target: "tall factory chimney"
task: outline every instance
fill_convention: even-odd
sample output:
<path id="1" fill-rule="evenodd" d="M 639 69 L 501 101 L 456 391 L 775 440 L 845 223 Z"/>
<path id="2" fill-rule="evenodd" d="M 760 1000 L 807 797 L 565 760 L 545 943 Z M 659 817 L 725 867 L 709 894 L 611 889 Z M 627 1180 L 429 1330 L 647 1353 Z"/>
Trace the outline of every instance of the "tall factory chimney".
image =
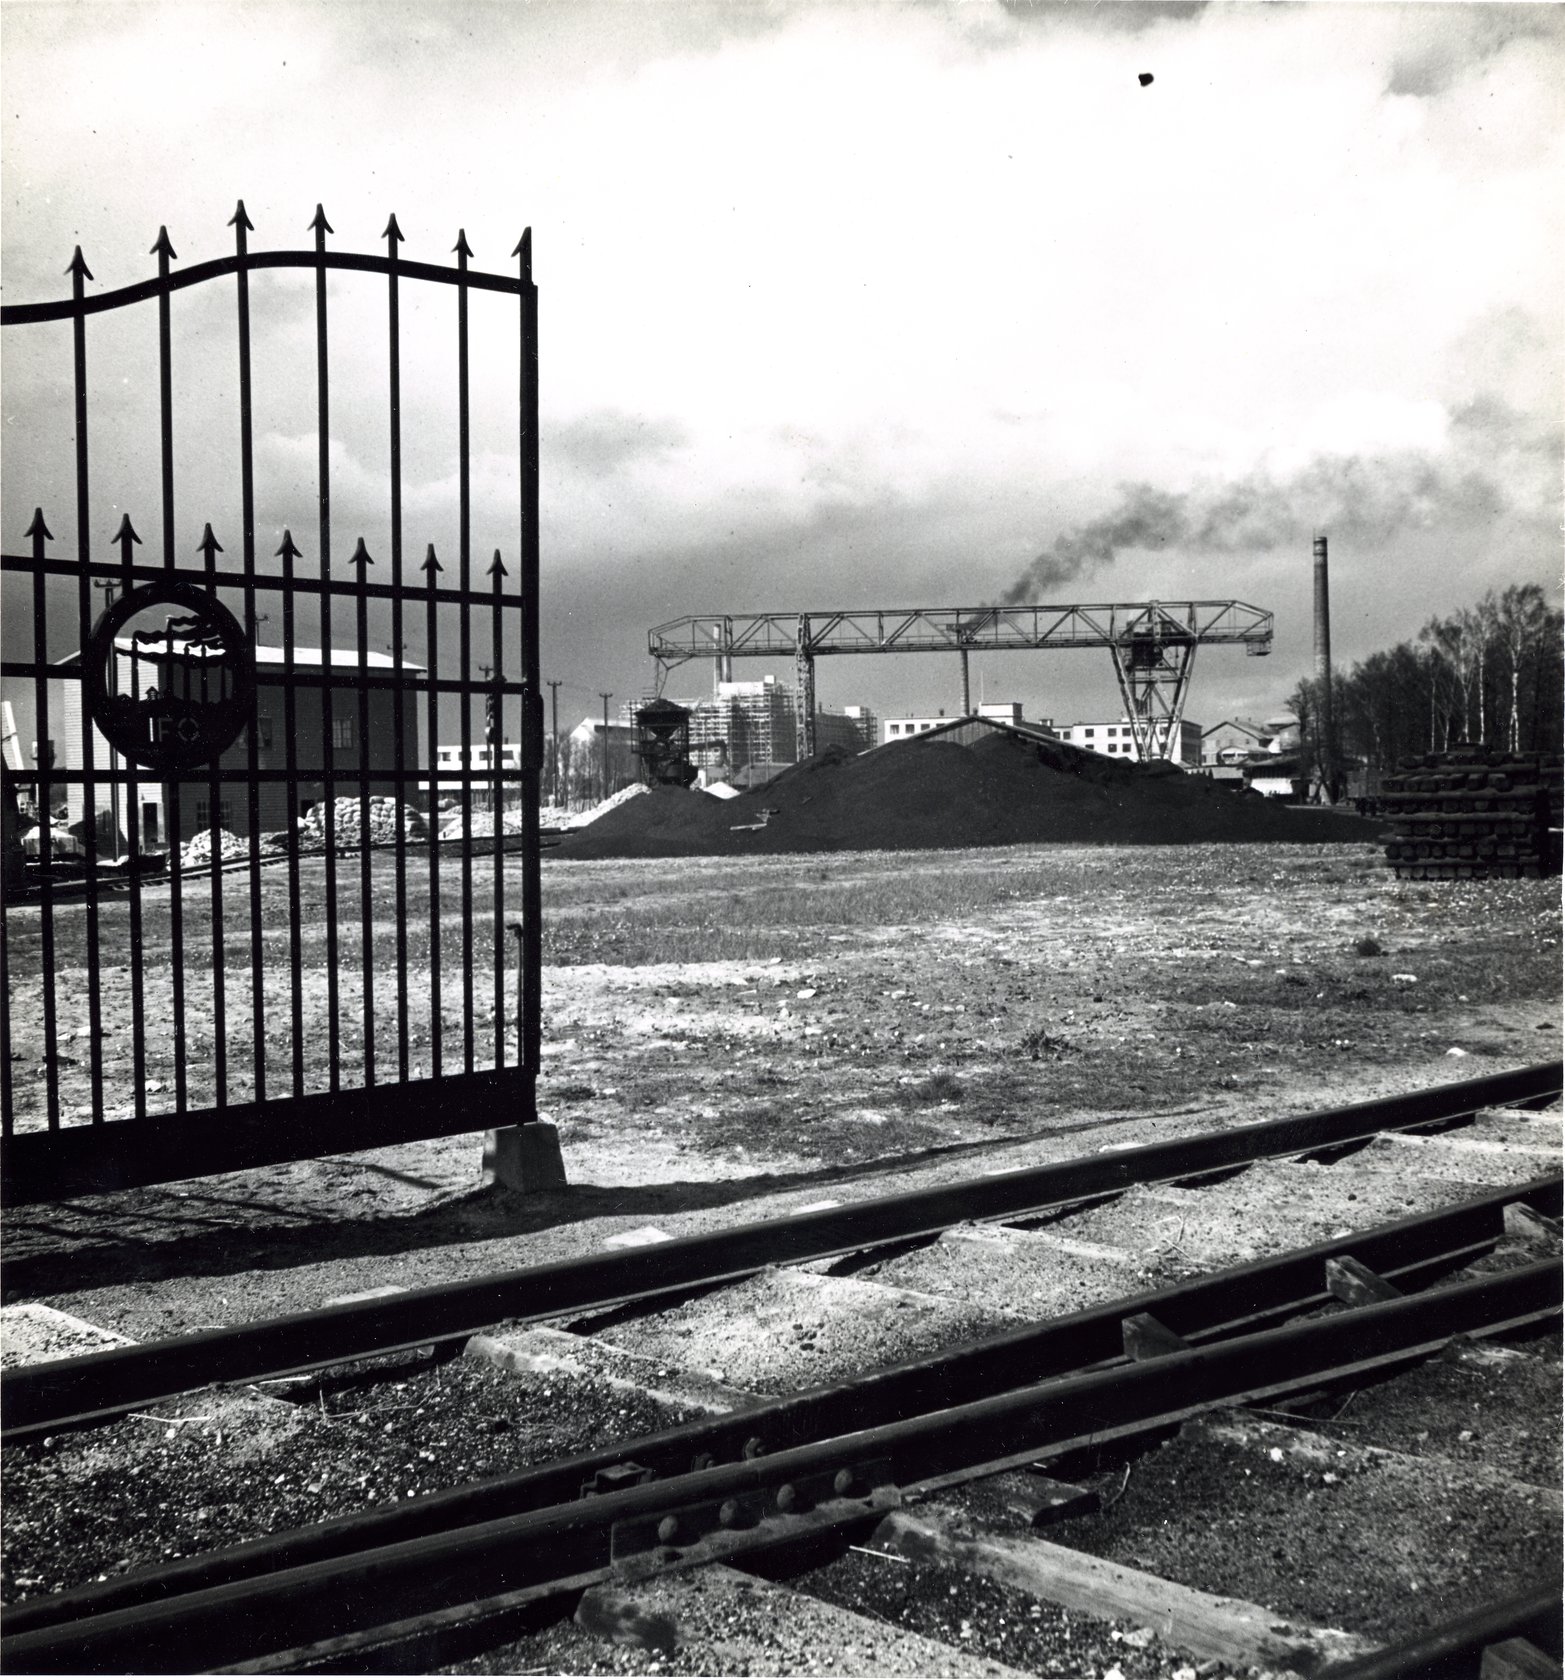
<path id="1" fill-rule="evenodd" d="M 1331 659 L 1328 566 L 1328 542 L 1326 534 L 1317 534 L 1313 540 L 1314 615 L 1314 675 L 1317 699 L 1320 769 L 1327 799 L 1335 803 L 1337 791 L 1333 684 Z"/>
<path id="2" fill-rule="evenodd" d="M 1328 572 L 1328 540 L 1326 534 L 1317 534 L 1313 542 L 1314 584 L 1314 675 L 1323 697 L 1329 697 L 1331 680 Z"/>

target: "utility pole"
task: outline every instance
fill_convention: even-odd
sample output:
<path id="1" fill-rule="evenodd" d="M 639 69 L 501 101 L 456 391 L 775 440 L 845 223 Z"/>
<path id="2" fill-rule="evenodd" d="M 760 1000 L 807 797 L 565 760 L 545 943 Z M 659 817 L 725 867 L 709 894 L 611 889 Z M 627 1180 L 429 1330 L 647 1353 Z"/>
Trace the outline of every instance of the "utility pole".
<path id="1" fill-rule="evenodd" d="M 549 680 L 547 685 L 551 690 L 552 770 L 551 768 L 551 787 L 552 803 L 557 807 L 560 803 L 560 777 L 558 711 L 558 689 L 562 684 L 562 680 Z"/>
<path id="2" fill-rule="evenodd" d="M 489 792 L 489 801 L 491 814 L 501 809 L 498 797 L 500 771 L 498 701 L 496 693 L 492 690 L 485 695 L 485 721 L 486 767 L 491 771 L 492 779 Z M 498 674 L 496 667 L 481 664 L 480 669 L 486 681 Z"/>
<path id="3" fill-rule="evenodd" d="M 604 704 L 602 735 L 602 771 L 603 797 L 605 801 L 609 796 L 609 704 L 613 692 L 599 691 Z"/>

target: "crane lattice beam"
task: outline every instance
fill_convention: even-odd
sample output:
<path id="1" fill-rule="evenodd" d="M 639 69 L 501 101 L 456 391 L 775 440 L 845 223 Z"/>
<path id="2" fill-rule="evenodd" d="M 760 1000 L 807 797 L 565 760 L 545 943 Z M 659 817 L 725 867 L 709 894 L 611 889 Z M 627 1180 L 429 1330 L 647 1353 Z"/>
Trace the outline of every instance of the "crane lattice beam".
<path id="1" fill-rule="evenodd" d="M 715 658 L 722 674 L 736 657 L 794 658 L 799 690 L 799 749 L 802 757 L 814 750 L 814 658 L 832 654 L 955 652 L 962 657 L 964 712 L 968 707 L 967 660 L 970 653 L 1078 648 L 1108 648 L 1141 757 L 1172 746 L 1182 715 L 1196 648 L 1202 645 L 1243 645 L 1249 655 L 1269 654 L 1273 635 L 1273 614 L 1242 602 L 1230 600 L 945 608 L 902 608 L 688 616 L 654 627 L 647 638 L 661 692 L 669 670 L 694 658 Z"/>
<path id="2" fill-rule="evenodd" d="M 1271 612 L 1232 600 L 949 608 L 878 609 L 690 616 L 667 622 L 649 631 L 649 653 L 666 670 L 693 658 L 720 658 L 841 654 L 1019 650 L 1074 647 L 1113 647 L 1140 635 L 1160 640 L 1244 644 L 1255 653 L 1268 653 L 1273 635 Z"/>

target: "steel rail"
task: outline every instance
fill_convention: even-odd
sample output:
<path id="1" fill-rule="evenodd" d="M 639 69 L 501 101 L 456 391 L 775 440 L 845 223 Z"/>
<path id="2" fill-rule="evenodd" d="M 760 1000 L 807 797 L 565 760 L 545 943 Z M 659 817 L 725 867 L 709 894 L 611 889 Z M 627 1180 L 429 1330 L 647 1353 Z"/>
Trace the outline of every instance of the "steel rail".
<path id="1" fill-rule="evenodd" d="M 416 1614 L 604 1567 L 611 1561 L 616 1529 L 734 1498 L 774 1492 L 778 1510 L 788 1510 L 803 1478 L 835 1474 L 850 1489 L 855 1465 L 885 1464 L 892 1484 L 905 1490 L 1016 1455 L 1047 1456 L 1171 1424 L 1208 1408 L 1277 1399 L 1305 1387 L 1351 1380 L 1439 1351 L 1457 1335 L 1499 1335 L 1558 1315 L 1561 1296 L 1560 1264 L 1551 1261 L 1198 1349 L 1029 1387 L 881 1428 L 598 1496 L 189 1594 L 0 1638 L 0 1662 L 8 1672 L 197 1672 Z"/>
<path id="2" fill-rule="evenodd" d="M 1195 1345 L 1261 1330 L 1332 1303 L 1324 1281 L 1326 1262 L 1350 1256 L 1404 1292 L 1489 1254 L 1504 1235 L 1504 1209 L 1517 1201 L 1551 1218 L 1560 1214 L 1565 1185 L 1556 1174 L 1442 1209 L 1007 1332 L 860 1376 L 512 1473 L 158 1566 L 12 1607 L 8 1625 L 17 1632 L 201 1589 L 568 1501 L 602 1472 L 630 1463 L 655 1478 L 679 1476 L 695 1465 L 736 1461 L 760 1443 L 773 1452 L 873 1428 L 1122 1359 L 1123 1321 L 1145 1313 Z"/>
<path id="3" fill-rule="evenodd" d="M 1479 1680 L 1485 1648 L 1510 1638 L 1527 1638 L 1558 1660 L 1561 1647 L 1562 1596 L 1557 1583 L 1541 1583 L 1531 1591 L 1484 1607 L 1431 1629 L 1427 1634 L 1318 1671 L 1317 1680 Z"/>
<path id="4" fill-rule="evenodd" d="M 643 1248 L 548 1264 L 104 1352 L 15 1368 L 0 1375 L 1 1439 L 134 1408 L 217 1382 L 254 1380 L 467 1336 L 498 1322 L 587 1313 L 630 1300 L 745 1277 L 769 1265 L 824 1258 L 932 1235 L 958 1222 L 1014 1216 L 1160 1181 L 1348 1144 L 1386 1130 L 1460 1121 L 1486 1106 L 1547 1099 L 1561 1090 L 1562 1066 L 1558 1061 L 1436 1088 L 1016 1171 L 945 1187 L 768 1220 Z"/>

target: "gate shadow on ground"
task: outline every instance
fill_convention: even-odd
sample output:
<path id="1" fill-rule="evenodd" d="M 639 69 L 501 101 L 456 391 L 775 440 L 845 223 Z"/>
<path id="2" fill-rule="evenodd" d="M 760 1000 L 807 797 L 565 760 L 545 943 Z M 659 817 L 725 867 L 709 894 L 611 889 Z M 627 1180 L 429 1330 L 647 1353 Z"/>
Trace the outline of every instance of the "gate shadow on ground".
<path id="1" fill-rule="evenodd" d="M 1123 1114 L 1076 1122 L 1041 1132 L 1018 1133 L 791 1173 L 629 1186 L 586 1184 L 529 1196 L 488 1185 L 454 1193 L 408 1215 L 347 1218 L 325 1212 L 304 1218 L 264 1198 L 200 1188 L 193 1180 L 179 1193 L 153 1192 L 159 1204 L 148 1208 L 143 1191 L 134 1210 L 117 1210 L 110 1196 L 13 1212 L 6 1220 L 6 1257 L 0 1276 L 6 1302 L 129 1283 L 293 1270 L 316 1265 L 441 1248 L 451 1251 L 453 1276 L 505 1269 L 530 1261 L 482 1253 L 486 1245 L 592 1221 L 666 1217 L 717 1209 L 795 1190 L 821 1189 L 888 1176 L 925 1165 L 991 1156 L 999 1149 L 1123 1123 Z"/>

